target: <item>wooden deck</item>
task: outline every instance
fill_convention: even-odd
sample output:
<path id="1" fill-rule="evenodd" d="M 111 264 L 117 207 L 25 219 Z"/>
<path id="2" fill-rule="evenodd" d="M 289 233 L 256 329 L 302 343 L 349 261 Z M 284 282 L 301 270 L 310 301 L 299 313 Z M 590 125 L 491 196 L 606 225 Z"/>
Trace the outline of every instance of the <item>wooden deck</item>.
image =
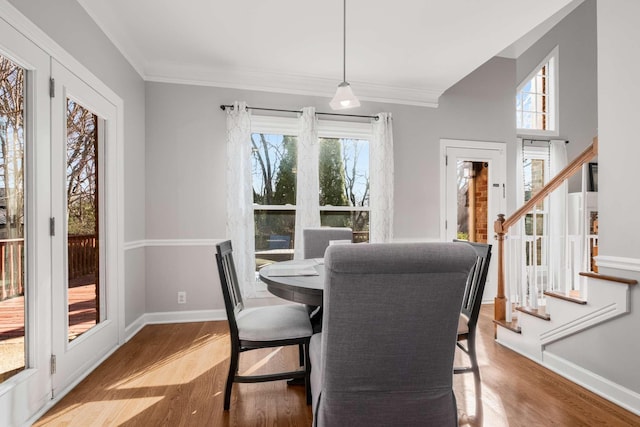
<path id="1" fill-rule="evenodd" d="M 8 373 L 12 375 L 24 368 L 25 308 L 24 310 L 25 298 L 20 296 L 0 301 L 0 382 L 4 380 Z M 69 340 L 73 339 L 89 329 L 96 324 L 96 284 L 91 284 L 80 285 L 69 288 Z"/>

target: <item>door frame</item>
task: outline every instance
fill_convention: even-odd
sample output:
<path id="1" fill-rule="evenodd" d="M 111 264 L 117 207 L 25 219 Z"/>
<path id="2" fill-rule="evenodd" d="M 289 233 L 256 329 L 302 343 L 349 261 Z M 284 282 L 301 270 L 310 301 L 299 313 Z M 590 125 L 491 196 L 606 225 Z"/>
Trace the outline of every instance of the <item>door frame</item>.
<path id="1" fill-rule="evenodd" d="M 125 304 L 124 233 L 124 100 L 87 68 L 6 0 L 0 0 L 0 18 L 44 52 L 51 58 L 55 59 L 108 100 L 116 107 L 115 144 L 111 161 L 114 169 L 113 180 L 110 184 L 112 190 L 111 203 L 115 203 L 111 219 L 116 226 L 109 251 L 113 251 L 112 257 L 115 261 L 114 275 L 111 279 L 116 281 L 118 312 L 118 347 L 125 342 Z M 79 378 L 55 399 L 51 399 L 50 373 L 51 339 L 50 321 L 36 333 L 38 347 L 32 361 L 49 377 L 47 387 L 30 387 L 34 376 L 32 370 L 25 370 L 0 385 L 0 407 L 6 407 L 11 409 L 0 413 L 0 425 L 5 420 L 10 420 L 9 424 L 15 422 L 28 424 L 34 422 L 57 402 L 65 393 L 83 379 Z M 51 302 L 51 273 L 49 268 L 48 274 L 37 278 L 39 285 L 47 286 L 47 290 L 37 292 L 33 303 L 36 309 L 50 318 Z M 37 90 L 38 105 L 47 107 L 47 124 L 50 119 L 48 77 L 45 84 Z M 49 247 L 49 219 L 38 224 L 39 230 L 45 230 L 47 243 L 45 246 Z M 49 125 L 42 131 L 42 122 L 34 123 L 37 130 L 48 139 L 50 135 Z M 115 87 L 121 88 L 126 84 L 116 79 L 108 82 Z M 37 70 L 46 76 L 50 76 L 50 63 L 47 67 Z M 14 406 L 9 402 L 28 402 L 24 405 Z M 84 378 L 100 361 L 85 372 Z"/>
<path id="2" fill-rule="evenodd" d="M 488 183 L 490 212 L 504 213 L 507 205 L 506 195 L 507 191 L 506 185 L 507 167 L 506 143 L 498 142 L 466 140 L 440 139 L 440 146 L 440 227 L 440 241 L 447 241 L 447 149 L 461 149 L 477 153 L 477 159 L 486 158 L 488 150 L 494 156 L 498 157 L 496 164 L 491 165 L 489 172 L 491 181 Z M 495 295 L 497 284 L 497 256 L 491 266 L 483 301 L 490 301 Z M 487 223 L 489 243 L 495 242 L 492 224 L 497 218 L 487 217 Z M 498 184 L 502 190 L 502 197 L 491 197 L 492 189 L 494 184 Z M 493 245 L 493 253 L 497 255 L 497 245 Z"/>

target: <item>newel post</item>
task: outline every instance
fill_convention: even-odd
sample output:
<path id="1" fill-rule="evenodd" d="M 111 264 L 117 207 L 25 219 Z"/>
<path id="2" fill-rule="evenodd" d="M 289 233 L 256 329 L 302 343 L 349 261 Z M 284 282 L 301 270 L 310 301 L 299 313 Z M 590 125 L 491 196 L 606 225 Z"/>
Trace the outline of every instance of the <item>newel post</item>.
<path id="1" fill-rule="evenodd" d="M 506 232 L 503 225 L 505 221 L 505 214 L 499 214 L 497 219 L 494 224 L 494 231 L 496 232 L 498 244 L 498 255 L 497 278 L 497 293 L 494 302 L 494 320 L 501 321 L 506 321 L 506 305 L 505 290 L 504 267 L 504 240 Z"/>

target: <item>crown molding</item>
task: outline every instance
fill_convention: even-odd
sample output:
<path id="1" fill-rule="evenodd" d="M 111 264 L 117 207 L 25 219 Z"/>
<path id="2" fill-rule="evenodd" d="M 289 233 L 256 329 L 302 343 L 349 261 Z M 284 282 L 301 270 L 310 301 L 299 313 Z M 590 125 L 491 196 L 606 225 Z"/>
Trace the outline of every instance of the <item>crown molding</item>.
<path id="1" fill-rule="evenodd" d="M 144 77 L 146 81 L 166 83 L 216 87 L 289 94 L 332 98 L 340 79 L 331 79 L 315 76 L 305 76 L 254 70 L 226 70 L 218 68 L 209 68 L 191 67 L 180 64 L 163 64 L 147 67 Z M 410 88 L 380 85 L 350 80 L 351 85 L 358 98 L 365 101 L 437 108 L 439 98 L 445 89 L 435 90 L 427 88 Z"/>

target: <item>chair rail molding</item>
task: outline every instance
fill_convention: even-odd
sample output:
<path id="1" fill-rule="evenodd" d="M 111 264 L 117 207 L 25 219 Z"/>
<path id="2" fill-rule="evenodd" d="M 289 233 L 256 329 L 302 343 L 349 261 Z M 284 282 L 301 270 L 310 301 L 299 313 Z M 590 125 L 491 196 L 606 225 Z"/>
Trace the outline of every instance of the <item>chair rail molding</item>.
<path id="1" fill-rule="evenodd" d="M 594 258 L 599 268 L 609 268 L 627 271 L 640 272 L 640 259 L 636 258 L 620 257 L 603 255 L 599 255 Z"/>
<path id="2" fill-rule="evenodd" d="M 124 245 L 124 250 L 131 250 L 149 247 L 158 247 L 181 246 L 187 247 L 200 246 L 214 246 L 225 239 L 147 239 L 145 240 L 137 240 L 126 242 Z"/>

